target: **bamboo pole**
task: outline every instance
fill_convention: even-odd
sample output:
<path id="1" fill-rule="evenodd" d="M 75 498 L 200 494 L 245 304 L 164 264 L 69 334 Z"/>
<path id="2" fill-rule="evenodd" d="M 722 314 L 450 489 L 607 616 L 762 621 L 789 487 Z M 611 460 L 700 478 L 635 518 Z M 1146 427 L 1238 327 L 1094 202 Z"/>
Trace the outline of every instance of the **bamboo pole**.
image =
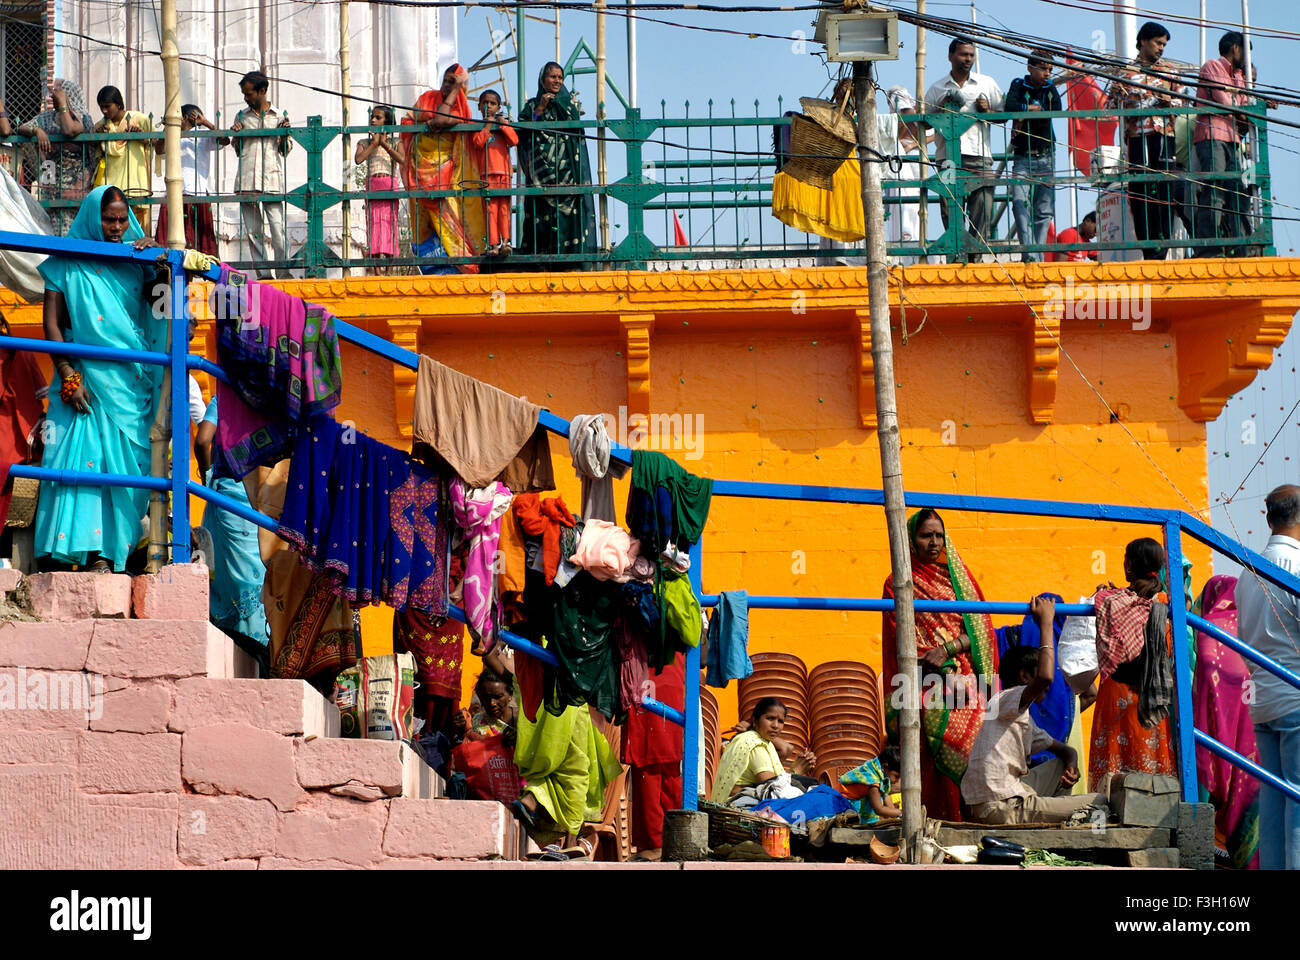
<path id="1" fill-rule="evenodd" d="M 913 583 L 906 520 L 890 320 L 889 283 L 885 231 L 874 82 L 870 63 L 860 61 L 853 64 L 859 160 L 862 172 L 862 195 L 866 241 L 869 309 L 881 467 L 895 603 L 897 655 L 900 677 L 886 678 L 891 692 L 902 680 L 904 693 L 900 719 L 900 738 L 903 821 L 902 833 L 909 862 L 916 863 L 924 821 L 921 806 L 919 685 L 913 604 Z"/>
<path id="2" fill-rule="evenodd" d="M 606 0 L 596 0 L 596 12 L 597 46 L 596 53 L 598 138 L 597 142 L 598 164 L 598 183 L 601 188 L 599 195 L 600 247 L 602 251 L 607 250 L 609 245 L 609 232 L 608 199 L 605 189 L 607 182 L 607 164 L 604 122 L 606 118 L 605 100 L 606 96 L 606 17 L 605 12 Z"/>
<path id="3" fill-rule="evenodd" d="M 340 33 L 340 75 L 342 99 L 342 125 L 345 129 L 342 137 L 343 165 L 342 192 L 342 230 L 341 253 L 344 263 L 341 274 L 345 277 L 350 276 L 350 268 L 346 263 L 351 257 L 351 201 L 348 195 L 350 190 L 352 157 L 351 136 L 346 129 L 350 123 L 351 96 L 350 92 L 350 3 L 346 0 L 340 3 L 339 17 Z"/>
<path id="4" fill-rule="evenodd" d="M 183 181 L 180 151 L 181 124 L 179 54 L 177 38 L 176 0 L 163 0 L 161 14 L 161 41 L 165 91 L 164 140 L 166 207 L 168 219 L 167 246 L 175 251 L 184 249 Z M 171 439 L 170 399 L 171 395 L 171 371 L 165 368 L 154 420 L 150 430 L 151 452 L 151 475 L 158 477 L 168 477 L 168 450 Z M 163 491 L 152 491 L 150 498 L 150 542 L 148 550 L 148 571 L 155 572 L 166 563 L 169 539 L 167 500 Z M 171 350 L 171 327 L 170 323 L 166 349 Z"/>

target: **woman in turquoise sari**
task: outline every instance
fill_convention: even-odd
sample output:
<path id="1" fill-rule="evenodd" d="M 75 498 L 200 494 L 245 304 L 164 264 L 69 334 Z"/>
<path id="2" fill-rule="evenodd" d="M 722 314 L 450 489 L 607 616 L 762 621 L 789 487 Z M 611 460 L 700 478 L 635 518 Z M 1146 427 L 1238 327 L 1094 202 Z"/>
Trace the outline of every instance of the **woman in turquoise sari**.
<path id="1" fill-rule="evenodd" d="M 139 476 L 150 473 L 149 437 L 162 370 L 152 365 L 56 356 L 42 467 Z M 149 297 L 153 271 L 141 262 L 97 261 L 51 256 L 38 267 L 46 285 L 43 316 L 46 339 L 141 351 L 164 349 L 166 319 L 155 319 Z M 123 571 L 127 558 L 141 537 L 141 521 L 148 506 L 148 490 L 42 482 L 35 523 L 35 556 L 97 570 Z M 145 236 L 119 189 L 107 186 L 95 189 L 84 199 L 67 236 L 83 240 L 132 243 L 138 250 L 158 244 Z"/>
<path id="2" fill-rule="evenodd" d="M 260 649 L 251 652 L 260 659 L 266 657 L 269 635 L 263 599 L 263 587 L 266 576 L 266 568 L 260 552 L 257 527 L 250 522 L 213 504 L 207 504 L 201 527 L 210 534 L 212 541 L 210 607 L 210 620 L 230 636 L 255 642 Z M 206 485 L 246 506 L 252 507 L 242 480 L 213 477 L 211 449 L 215 438 L 218 418 L 218 398 L 214 395 L 199 426 L 194 445 L 196 462 Z"/>

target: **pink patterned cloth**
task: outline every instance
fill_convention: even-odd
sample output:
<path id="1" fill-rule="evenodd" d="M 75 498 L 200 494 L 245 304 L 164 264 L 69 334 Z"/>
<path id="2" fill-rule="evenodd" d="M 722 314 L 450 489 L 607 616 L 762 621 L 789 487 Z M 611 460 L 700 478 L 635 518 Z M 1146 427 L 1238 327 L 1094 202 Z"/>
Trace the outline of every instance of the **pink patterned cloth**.
<path id="1" fill-rule="evenodd" d="M 1145 640 L 1145 627 L 1151 611 L 1152 600 L 1143 598 L 1129 589 L 1104 588 L 1093 597 L 1096 616 L 1099 681 L 1109 678 L 1118 667 L 1137 658 L 1142 651 Z"/>
<path id="2" fill-rule="evenodd" d="M 485 488 L 469 488 L 457 477 L 451 482 L 450 499 L 455 521 L 467 537 L 470 544 L 466 555 L 462 595 L 468 625 L 474 638 L 482 643 L 485 650 L 490 650 L 495 642 L 500 616 L 495 589 L 496 578 L 492 568 L 500 537 L 500 520 L 511 504 L 512 494 L 502 483 L 494 482 Z"/>
<path id="3" fill-rule="evenodd" d="M 625 582 L 631 578 L 633 565 L 640 553 L 640 541 L 631 537 L 629 533 L 613 523 L 598 519 L 587 519 L 584 524 L 578 547 L 569 559 L 571 563 L 584 569 L 596 579 Z"/>

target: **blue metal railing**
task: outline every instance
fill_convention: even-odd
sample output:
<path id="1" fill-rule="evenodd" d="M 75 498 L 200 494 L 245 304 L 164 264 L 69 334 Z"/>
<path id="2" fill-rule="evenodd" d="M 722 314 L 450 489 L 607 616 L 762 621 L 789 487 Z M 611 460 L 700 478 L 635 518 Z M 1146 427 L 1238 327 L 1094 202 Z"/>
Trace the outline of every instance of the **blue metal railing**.
<path id="1" fill-rule="evenodd" d="M 225 381 L 226 375 L 215 363 L 188 353 L 189 326 L 187 284 L 180 252 L 138 251 L 119 245 L 0 232 L 0 248 L 111 260 L 165 260 L 171 269 L 169 308 L 171 346 L 168 353 L 118 351 L 28 338 L 0 337 L 0 348 L 122 359 L 168 367 L 171 372 L 171 418 L 173 437 L 188 437 L 187 369 L 202 369 Z M 1182 511 L 1132 506 L 914 492 L 905 495 L 908 506 L 1162 526 L 1170 583 L 1181 583 L 1183 533 L 1221 552 L 1272 583 L 1300 596 L 1300 579 Z M 191 480 L 188 443 L 173 443 L 172 478 L 120 476 L 19 465 L 11 469 L 12 475 L 62 483 L 133 487 L 172 491 L 174 563 L 190 560 L 190 494 L 273 532 L 279 526 L 272 518 Z M 1178 761 L 1184 801 L 1198 800 L 1195 747 L 1199 744 L 1300 803 L 1300 790 L 1193 727 L 1191 668 L 1186 643 L 1174 643 Z M 699 647 L 687 650 L 685 711 L 678 711 L 647 696 L 644 707 L 684 726 L 683 806 L 695 809 L 699 790 L 696 761 L 700 747 Z M 721 480 L 713 483 L 714 496 L 883 506 L 883 491 L 877 489 L 780 484 Z M 1171 634 L 1182 638 L 1189 623 L 1300 689 L 1300 676 L 1212 624 L 1188 613 L 1181 602 L 1170 603 Z M 750 596 L 749 607 L 762 609 L 882 612 L 893 610 L 893 599 L 774 596 Z M 409 369 L 418 368 L 418 356 L 340 319 L 336 324 L 338 336 Z M 915 600 L 916 611 L 1020 615 L 1029 611 L 1026 603 Z M 704 606 L 715 606 L 719 597 L 702 592 L 703 541 L 691 547 L 690 583 Z M 521 636 L 505 631 L 502 638 L 516 650 L 554 664 L 554 654 Z M 539 423 L 554 433 L 568 437 L 569 422 L 544 410 Z M 1067 615 L 1092 615 L 1087 604 L 1060 604 L 1057 611 Z M 630 465 L 631 448 L 612 443 L 611 459 Z M 464 611 L 453 607 L 452 616 L 464 622 Z M 218 279 L 215 268 L 205 279 Z"/>

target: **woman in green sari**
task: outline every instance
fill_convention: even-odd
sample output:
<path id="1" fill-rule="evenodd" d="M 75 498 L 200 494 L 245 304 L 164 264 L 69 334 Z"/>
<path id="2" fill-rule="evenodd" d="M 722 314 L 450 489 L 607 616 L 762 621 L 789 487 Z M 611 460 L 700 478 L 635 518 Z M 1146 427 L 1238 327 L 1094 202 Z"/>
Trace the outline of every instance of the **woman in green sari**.
<path id="1" fill-rule="evenodd" d="M 571 94 L 564 86 L 564 71 L 557 62 L 546 63 L 540 75 L 538 95 L 526 102 L 520 116 L 518 155 L 519 165 L 526 186 L 549 188 L 570 185 L 591 185 L 592 178 L 583 129 L 575 128 L 547 131 L 534 124 L 580 120 L 580 112 Z M 597 248 L 593 196 L 589 193 L 549 193 L 524 197 L 524 215 L 520 252 L 535 255 L 593 254 Z"/>
<path id="2" fill-rule="evenodd" d="M 51 388 L 43 468 L 147 476 L 150 466 L 150 432 L 162 369 L 152 365 L 57 356 Z M 44 330 L 46 339 L 141 351 L 165 349 L 166 319 L 155 319 L 149 298 L 152 270 L 140 261 L 97 261 L 51 256 L 38 267 L 45 281 Z M 42 483 L 35 524 L 35 556 L 98 570 L 122 570 L 139 537 L 149 495 L 145 489 Z M 86 195 L 67 236 L 83 240 L 131 243 L 138 249 L 159 245 L 145 236 L 118 188 L 105 185 Z"/>

